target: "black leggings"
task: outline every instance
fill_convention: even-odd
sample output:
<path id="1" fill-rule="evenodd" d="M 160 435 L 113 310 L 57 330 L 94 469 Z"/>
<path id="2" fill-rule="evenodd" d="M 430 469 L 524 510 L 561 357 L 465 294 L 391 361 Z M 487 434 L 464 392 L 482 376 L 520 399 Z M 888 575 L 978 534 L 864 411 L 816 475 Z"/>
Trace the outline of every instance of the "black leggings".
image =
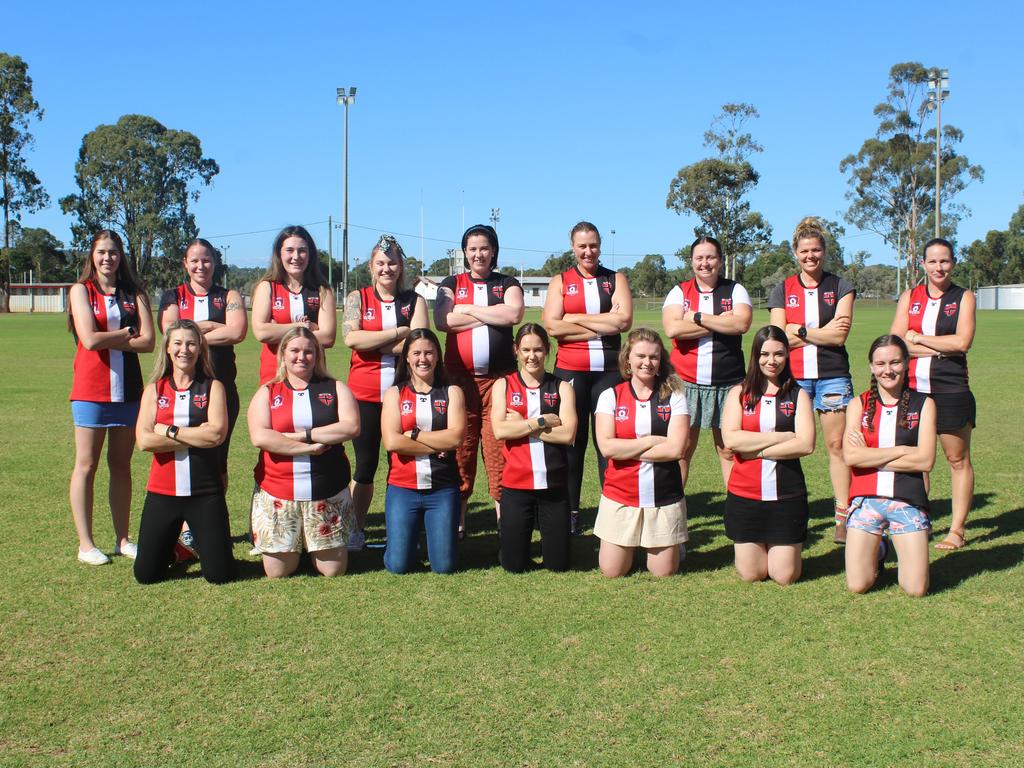
<path id="1" fill-rule="evenodd" d="M 210 583 L 226 583 L 236 578 L 236 567 L 231 548 L 227 509 L 223 493 L 179 497 L 147 492 L 141 517 L 137 557 L 134 564 L 134 576 L 140 584 L 160 582 L 169 576 L 169 567 L 174 561 L 174 548 L 184 520 L 192 532 L 203 576 Z"/>
<path id="2" fill-rule="evenodd" d="M 580 500 L 589 435 L 598 398 L 602 392 L 622 382 L 621 374 L 617 371 L 595 372 L 572 371 L 556 367 L 553 371 L 554 375 L 573 386 L 578 423 L 574 443 L 568 446 L 568 498 L 570 510 L 576 512 L 580 511 Z M 607 462 L 599 450 L 595 438 L 594 448 L 598 461 L 599 487 L 603 487 L 603 480 Z"/>
<path id="3" fill-rule="evenodd" d="M 240 401 L 237 387 L 233 381 L 224 384 L 229 423 L 227 435 L 223 443 L 218 448 L 220 452 L 220 465 L 221 471 L 226 477 L 228 470 L 228 460 L 229 448 L 232 434 L 240 412 Z"/>
<path id="4" fill-rule="evenodd" d="M 381 425 L 382 403 L 357 401 L 361 427 L 359 436 L 351 441 L 354 449 L 356 462 L 355 472 L 353 478 L 356 483 L 368 485 L 373 483 L 376 471 L 379 463 L 381 439 Z"/>
<path id="5" fill-rule="evenodd" d="M 530 490 L 501 488 L 500 541 L 500 560 L 503 567 L 510 572 L 523 572 L 531 566 L 530 547 L 534 527 L 540 527 L 543 568 L 553 571 L 566 571 L 569 566 L 570 549 L 569 508 L 564 489 Z"/>

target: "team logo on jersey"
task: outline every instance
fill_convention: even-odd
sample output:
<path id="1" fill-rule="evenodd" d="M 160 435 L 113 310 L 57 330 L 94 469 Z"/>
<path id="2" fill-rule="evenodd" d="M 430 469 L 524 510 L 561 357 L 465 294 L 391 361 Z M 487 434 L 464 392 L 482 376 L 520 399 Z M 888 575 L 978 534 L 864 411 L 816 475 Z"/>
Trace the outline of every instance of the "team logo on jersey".
<path id="1" fill-rule="evenodd" d="M 182 298 L 179 303 L 180 310 L 188 310 L 189 306 L 188 298 Z"/>
<path id="2" fill-rule="evenodd" d="M 835 303 L 835 291 L 825 291 L 821 294 L 826 305 L 833 306 Z"/>
<path id="3" fill-rule="evenodd" d="M 335 399 L 335 395 L 331 393 L 319 393 L 318 396 L 319 401 L 326 407 L 330 407 Z"/>
<path id="4" fill-rule="evenodd" d="M 546 405 L 550 407 L 553 407 L 557 405 L 559 401 L 559 397 L 558 393 L 554 392 L 545 392 L 542 397 Z"/>
<path id="5" fill-rule="evenodd" d="M 948 304 L 944 307 L 943 311 L 945 315 L 951 317 L 957 313 L 958 306 L 957 302 L 953 302 Z"/>
<path id="6" fill-rule="evenodd" d="M 790 307 L 798 307 L 800 303 L 798 295 L 791 294 L 787 296 L 787 305 Z"/>
<path id="7" fill-rule="evenodd" d="M 310 310 L 318 311 L 320 304 L 320 300 L 319 296 L 309 296 L 306 303 Z"/>
<path id="8" fill-rule="evenodd" d="M 403 317 L 407 319 L 410 318 L 411 312 L 411 305 L 406 305 L 402 306 L 400 312 Z"/>
<path id="9" fill-rule="evenodd" d="M 448 401 L 439 399 L 439 400 L 434 401 L 433 406 L 435 411 L 441 415 L 445 415 L 447 411 L 448 405 Z"/>
<path id="10" fill-rule="evenodd" d="M 491 291 L 495 297 L 500 299 L 503 298 L 504 290 L 504 286 L 500 285 L 495 285 L 491 287 Z"/>
<path id="11" fill-rule="evenodd" d="M 162 394 L 158 399 L 158 409 L 167 409 L 170 405 L 170 401 L 168 397 Z"/>
<path id="12" fill-rule="evenodd" d="M 276 409 L 284 405 L 283 397 L 279 394 L 274 396 L 271 405 L 271 409 Z"/>
<path id="13" fill-rule="evenodd" d="M 921 304 L 919 301 L 915 301 L 911 306 L 909 310 L 909 314 L 913 315 L 917 315 L 921 313 Z"/>
<path id="14" fill-rule="evenodd" d="M 722 298 L 720 304 L 722 312 L 728 312 L 732 311 L 733 307 L 733 300 L 730 298 Z"/>
<path id="15" fill-rule="evenodd" d="M 457 293 L 457 298 L 463 299 L 468 297 L 468 288 L 464 286 L 459 286 Z"/>
<path id="16" fill-rule="evenodd" d="M 116 302 L 116 297 L 110 296 L 111 297 L 107 297 L 107 303 L 108 307 L 112 307 L 115 306 Z"/>
<path id="17" fill-rule="evenodd" d="M 743 414 L 749 416 L 753 416 L 756 412 L 756 405 L 747 404 L 745 403 L 743 407 Z"/>
<path id="18" fill-rule="evenodd" d="M 413 412 L 413 406 L 411 402 L 407 400 L 402 402 L 401 407 L 401 412 L 404 416 Z"/>
<path id="19" fill-rule="evenodd" d="M 575 284 L 570 284 L 567 286 L 566 293 L 568 295 L 573 296 L 577 295 L 578 291 L 578 286 Z"/>
<path id="20" fill-rule="evenodd" d="M 208 402 L 208 394 L 203 393 L 193 395 L 193 404 L 199 409 L 204 409 Z"/>
<path id="21" fill-rule="evenodd" d="M 610 295 L 612 291 L 612 285 L 609 279 L 605 279 L 601 282 L 601 286 L 605 293 Z"/>
<path id="22" fill-rule="evenodd" d="M 363 316 L 364 320 L 371 320 L 375 319 L 376 314 L 375 313 L 375 307 L 370 306 L 365 309 Z"/>
<path id="23" fill-rule="evenodd" d="M 516 406 L 522 405 L 522 395 L 518 392 L 513 392 L 511 398 L 511 405 Z"/>
<path id="24" fill-rule="evenodd" d="M 791 401 L 781 401 L 779 404 L 779 409 L 785 416 L 790 417 L 795 413 L 795 404 Z"/>
<path id="25" fill-rule="evenodd" d="M 284 310 L 284 302 L 282 297 L 279 296 L 274 298 L 273 307 L 274 310 Z"/>
<path id="26" fill-rule="evenodd" d="M 683 311 L 685 312 L 690 311 L 691 306 L 691 302 L 688 298 L 684 298 L 683 303 Z"/>
<path id="27" fill-rule="evenodd" d="M 225 305 L 224 299 L 220 297 L 213 297 L 212 302 L 213 306 L 217 309 L 223 309 Z"/>
<path id="28" fill-rule="evenodd" d="M 132 301 L 127 301 L 127 300 L 123 302 L 124 311 L 129 314 L 135 313 L 136 309 L 136 304 Z"/>
<path id="29" fill-rule="evenodd" d="M 913 430 L 917 428 L 919 421 L 919 412 L 906 413 L 906 421 L 908 429 Z"/>
<path id="30" fill-rule="evenodd" d="M 671 404 L 660 404 L 656 406 L 656 412 L 659 418 L 663 421 L 667 422 L 671 417 Z"/>
<path id="31" fill-rule="evenodd" d="M 618 406 L 615 411 L 615 421 L 622 422 L 626 422 L 629 418 L 629 411 L 628 407 L 623 405 L 624 406 Z"/>

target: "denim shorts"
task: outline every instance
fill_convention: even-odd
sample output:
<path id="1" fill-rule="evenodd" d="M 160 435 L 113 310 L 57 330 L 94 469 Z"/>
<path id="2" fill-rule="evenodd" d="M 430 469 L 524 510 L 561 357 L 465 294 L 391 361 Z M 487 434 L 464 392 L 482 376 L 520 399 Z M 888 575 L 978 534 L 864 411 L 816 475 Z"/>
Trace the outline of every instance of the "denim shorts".
<path id="1" fill-rule="evenodd" d="M 852 383 L 849 376 L 817 379 L 797 379 L 798 385 L 806 392 L 813 402 L 814 409 L 819 412 L 833 412 L 845 410 L 853 395 Z"/>
<path id="2" fill-rule="evenodd" d="M 858 496 L 851 500 L 846 525 L 848 529 L 853 528 L 880 536 L 887 529 L 890 536 L 932 530 L 928 511 L 910 504 L 891 498 Z"/>
<path id="3" fill-rule="evenodd" d="M 140 401 L 118 402 L 102 402 L 74 400 L 71 404 L 74 426 L 92 428 L 135 427 L 140 406 Z"/>

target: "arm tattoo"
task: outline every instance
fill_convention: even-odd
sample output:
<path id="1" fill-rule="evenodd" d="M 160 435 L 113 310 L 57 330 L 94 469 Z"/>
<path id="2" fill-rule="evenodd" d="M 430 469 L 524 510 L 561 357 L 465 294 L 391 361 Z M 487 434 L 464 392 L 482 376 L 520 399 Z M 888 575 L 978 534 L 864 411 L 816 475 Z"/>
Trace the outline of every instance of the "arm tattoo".
<path id="1" fill-rule="evenodd" d="M 226 311 L 236 311 L 242 309 L 241 303 L 236 302 L 231 302 L 226 305 Z"/>
<path id="2" fill-rule="evenodd" d="M 360 319 L 361 315 L 361 298 L 359 292 L 355 291 L 346 298 L 342 328 L 344 333 L 348 333 L 360 329 L 361 325 Z"/>

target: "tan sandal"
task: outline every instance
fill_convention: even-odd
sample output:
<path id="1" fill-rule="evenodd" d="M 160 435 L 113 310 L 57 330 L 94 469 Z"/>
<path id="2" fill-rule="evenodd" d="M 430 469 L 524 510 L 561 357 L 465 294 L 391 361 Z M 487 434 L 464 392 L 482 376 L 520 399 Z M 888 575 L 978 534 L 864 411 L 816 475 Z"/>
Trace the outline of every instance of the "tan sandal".
<path id="1" fill-rule="evenodd" d="M 953 551 L 961 549 L 967 545 L 967 537 L 963 531 L 955 531 L 950 529 L 945 538 L 934 545 L 934 549 L 945 551 Z"/>
<path id="2" fill-rule="evenodd" d="M 835 529 L 834 534 L 834 543 L 839 544 L 845 544 L 847 539 L 847 530 L 846 523 L 848 516 L 848 507 L 834 506 Z"/>

